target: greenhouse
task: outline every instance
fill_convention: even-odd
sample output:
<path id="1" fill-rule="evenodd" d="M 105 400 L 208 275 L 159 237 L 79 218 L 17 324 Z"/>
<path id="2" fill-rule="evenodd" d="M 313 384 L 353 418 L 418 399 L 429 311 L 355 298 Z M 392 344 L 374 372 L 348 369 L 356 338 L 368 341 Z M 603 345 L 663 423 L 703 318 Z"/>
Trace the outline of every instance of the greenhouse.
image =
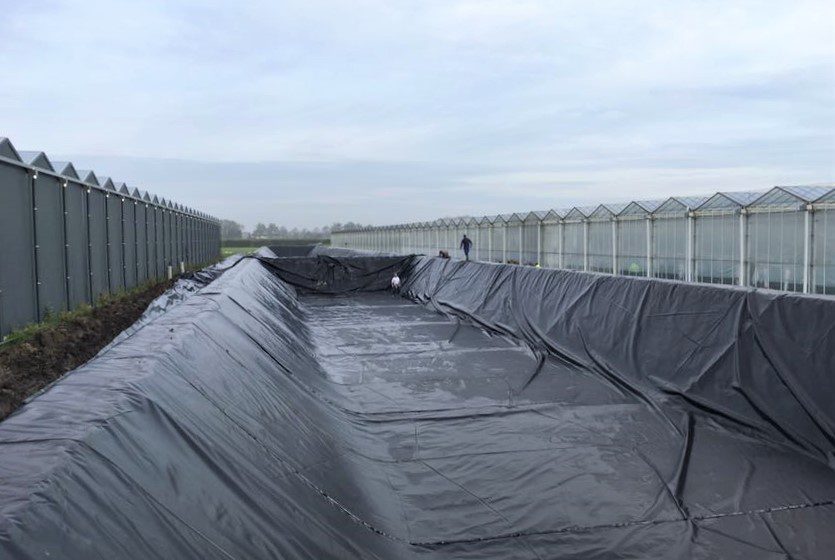
<path id="1" fill-rule="evenodd" d="M 705 283 L 824 294 L 835 294 L 835 185 L 818 186 L 779 186 L 763 191 L 718 192 L 710 196 L 677 196 L 662 200 L 645 200 L 590 206 L 511 213 L 479 217 L 445 218 L 423 223 L 384 226 L 333 232 L 331 241 L 335 247 L 400 254 L 411 253 L 436 254 L 443 249 L 453 258 L 464 258 L 459 246 L 464 233 L 473 240 L 472 258 L 481 261 Z"/>
<path id="2" fill-rule="evenodd" d="M 71 161 L 55 161 L 42 151 L 18 151 L 7 138 L 0 138 L 0 236 L 4 241 L 0 256 L 0 337 L 31 323 L 99 301 L 103 296 L 130 289 L 152 280 L 170 276 L 169 269 L 179 269 L 204 263 L 217 255 L 220 245 L 220 224 L 217 220 L 179 205 L 172 211 L 169 205 L 122 182 L 117 183 L 88 169 L 78 169 Z M 176 221 L 165 233 L 156 229 L 162 216 Z M 168 248 L 163 257 L 159 250 L 163 244 Z"/>

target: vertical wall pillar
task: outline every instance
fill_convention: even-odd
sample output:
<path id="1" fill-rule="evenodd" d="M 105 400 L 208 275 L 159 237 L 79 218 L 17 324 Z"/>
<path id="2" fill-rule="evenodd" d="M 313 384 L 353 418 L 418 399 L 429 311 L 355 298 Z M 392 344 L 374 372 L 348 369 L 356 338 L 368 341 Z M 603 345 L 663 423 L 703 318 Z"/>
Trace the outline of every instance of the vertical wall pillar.
<path id="1" fill-rule="evenodd" d="M 70 281 L 71 283 L 69 268 L 70 257 L 69 253 L 70 249 L 68 239 L 68 226 L 67 221 L 68 217 L 67 206 L 67 193 L 68 183 L 65 179 L 61 184 L 61 202 L 62 224 L 63 246 L 63 268 L 65 299 L 65 310 L 69 311 L 71 308 L 71 298 Z"/>
<path id="2" fill-rule="evenodd" d="M 619 274 L 619 269 L 617 261 L 618 251 L 618 240 L 617 219 L 613 217 L 612 222 L 612 274 Z"/>
<path id="3" fill-rule="evenodd" d="M 138 206 L 137 201 L 133 201 L 134 208 L 133 209 L 133 226 L 134 248 L 134 254 L 135 260 L 133 266 L 135 270 L 135 274 L 136 286 L 138 286 L 140 282 L 139 267 L 139 246 L 137 222 L 137 212 Z"/>
<path id="4" fill-rule="evenodd" d="M 37 230 L 37 218 L 36 183 L 38 176 L 37 171 L 33 171 L 29 177 L 29 181 L 31 188 L 31 219 L 33 238 L 33 276 L 35 283 L 34 297 L 36 319 L 39 323 L 42 319 L 40 300 L 41 283 L 39 274 L 38 257 L 39 250 Z"/>
<path id="5" fill-rule="evenodd" d="M 537 224 L 537 249 L 536 264 L 542 267 L 542 223 L 540 220 Z"/>
<path id="6" fill-rule="evenodd" d="M 813 224 L 812 216 L 813 209 L 812 204 L 807 204 L 804 213 L 804 232 L 803 255 L 803 293 L 809 293 L 813 291 L 812 288 L 811 255 L 813 234 L 812 230 Z"/>
<path id="7" fill-rule="evenodd" d="M 557 232 L 558 240 L 557 238 L 558 252 L 558 266 L 560 269 L 564 268 L 564 222 L 558 222 Z"/>
<path id="8" fill-rule="evenodd" d="M 91 226 L 90 199 L 91 189 L 88 187 L 84 187 L 85 215 L 86 216 L 85 221 L 87 245 L 87 265 L 88 299 L 92 305 L 96 302 L 93 289 L 93 264 L 92 249 Z"/>
<path id="9" fill-rule="evenodd" d="M 109 204 L 109 193 L 105 193 L 104 201 L 105 213 L 105 230 L 106 252 L 107 286 L 107 293 L 111 293 L 112 281 L 111 245 L 110 230 L 110 222 L 111 220 Z"/>
<path id="10" fill-rule="evenodd" d="M 126 247 L 125 240 L 126 236 L 125 225 L 125 214 L 124 207 L 125 201 L 124 197 L 120 197 L 121 202 L 120 205 L 121 243 L 121 257 L 122 279 L 123 289 L 127 289 L 127 277 L 125 257 L 126 257 Z"/>

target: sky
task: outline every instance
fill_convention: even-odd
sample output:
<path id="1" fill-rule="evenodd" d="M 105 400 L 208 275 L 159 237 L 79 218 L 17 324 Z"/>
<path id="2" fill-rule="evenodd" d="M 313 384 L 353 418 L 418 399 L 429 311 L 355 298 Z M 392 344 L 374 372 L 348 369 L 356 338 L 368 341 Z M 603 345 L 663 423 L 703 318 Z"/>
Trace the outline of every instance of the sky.
<path id="1" fill-rule="evenodd" d="M 302 228 L 349 221 L 379 225 L 462 215 L 482 215 L 735 190 L 766 189 L 774 185 L 835 183 L 835 2 L 802 0 L 622 2 L 495 0 L 330 0 L 218 2 L 201 0 L 85 1 L 7 2 L 0 13 L 0 136 L 7 136 L 19 150 L 43 150 L 54 160 L 64 160 L 251 228 L 260 221 Z"/>

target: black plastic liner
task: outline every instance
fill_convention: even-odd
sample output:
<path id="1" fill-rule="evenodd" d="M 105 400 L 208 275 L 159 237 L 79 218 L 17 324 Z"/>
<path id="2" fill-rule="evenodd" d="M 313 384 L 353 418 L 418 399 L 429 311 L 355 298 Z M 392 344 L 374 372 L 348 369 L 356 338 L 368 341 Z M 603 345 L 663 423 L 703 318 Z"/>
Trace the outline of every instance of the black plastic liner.
<path id="1" fill-rule="evenodd" d="M 307 292 L 335 277 L 316 260 L 286 259 L 282 264 L 243 259 L 215 280 L 59 382 L 0 425 L 0 558 L 564 558 L 585 559 L 646 558 L 829 558 L 835 545 L 835 472 L 832 468 L 833 336 L 835 301 L 507 266 L 418 259 L 403 289 L 422 306 L 381 291 L 357 291 L 346 277 L 342 295 L 300 294 L 277 274 L 292 275 Z M 377 271 L 376 290 L 392 271 L 385 261 L 345 259 L 344 270 Z"/>
<path id="2" fill-rule="evenodd" d="M 340 258 L 324 255 L 313 257 L 279 258 L 258 257 L 260 261 L 284 281 L 306 293 L 317 293 L 334 295 L 360 291 L 377 291 L 389 289 L 393 277 L 396 273 L 405 279 L 412 268 L 413 256 L 384 257 L 362 256 L 344 257 Z"/>
<path id="3" fill-rule="evenodd" d="M 311 253 L 317 245 L 313 244 L 306 245 L 287 245 L 269 246 L 270 251 L 277 257 L 305 257 L 311 254 Z"/>

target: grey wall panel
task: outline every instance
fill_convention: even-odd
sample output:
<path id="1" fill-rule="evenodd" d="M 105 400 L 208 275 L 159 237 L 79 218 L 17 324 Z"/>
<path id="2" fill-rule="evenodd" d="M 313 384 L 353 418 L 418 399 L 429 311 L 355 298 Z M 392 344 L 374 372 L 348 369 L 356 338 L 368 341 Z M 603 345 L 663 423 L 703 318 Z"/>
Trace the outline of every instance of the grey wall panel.
<path id="1" fill-rule="evenodd" d="M 194 241 L 194 255 L 195 263 L 200 263 L 204 261 L 203 254 L 203 246 L 204 240 L 202 228 L 202 221 L 195 219 L 193 224 L 195 240 Z"/>
<path id="2" fill-rule="evenodd" d="M 184 240 L 183 229 L 183 216 L 180 214 L 175 214 L 176 245 L 176 265 L 179 270 L 179 265 L 184 259 L 184 255 L 183 244 Z"/>
<path id="3" fill-rule="evenodd" d="M 160 278 L 164 278 L 167 274 L 165 250 L 164 214 L 162 208 L 156 206 L 154 209 L 156 236 L 156 251 L 155 249 L 157 268 L 158 274 Z"/>
<path id="4" fill-rule="evenodd" d="M 0 160 L 0 313 L 0 336 L 52 314 L 97 301 L 104 295 L 128 289 L 155 278 L 166 278 L 169 265 L 177 272 L 181 261 L 190 266 L 204 262 L 219 252 L 219 226 L 168 208 L 129 198 L 107 188 L 98 189 L 72 177 L 57 177 L 23 164 Z"/>
<path id="5" fill-rule="evenodd" d="M 197 264 L 203 261 L 200 243 L 201 235 L 200 228 L 200 224 L 193 216 L 189 216 L 188 221 L 189 225 L 188 230 L 190 238 L 189 247 L 189 256 L 192 264 Z"/>
<path id="6" fill-rule="evenodd" d="M 180 222 L 180 215 L 175 213 L 172 218 L 174 226 L 174 266 L 178 271 L 180 268 L 180 263 L 183 259 L 183 231 Z"/>
<path id="7" fill-rule="evenodd" d="M 4 336 L 12 330 L 37 320 L 36 305 L 34 246 L 34 229 L 32 211 L 32 195 L 30 179 L 25 169 L 0 162 L 0 241 L 0 321 L 0 337 Z"/>
<path id="8" fill-rule="evenodd" d="M 170 210 L 166 210 L 164 217 L 165 225 L 166 265 L 174 267 L 174 235 L 175 233 L 173 229 L 173 214 Z"/>
<path id="9" fill-rule="evenodd" d="M 104 192 L 92 188 L 88 194 L 89 238 L 89 257 L 90 267 L 89 271 L 92 297 L 94 302 L 102 296 L 109 293 L 108 263 L 106 198 Z"/>
<path id="10" fill-rule="evenodd" d="M 86 187 L 79 183 L 70 181 L 64 191 L 67 247 L 66 254 L 69 303 L 71 310 L 84 303 L 91 303 L 90 296 L 89 257 L 88 246 L 87 207 L 87 198 Z"/>
<path id="11" fill-rule="evenodd" d="M 199 221 L 194 217 L 190 217 L 189 220 L 190 224 L 191 240 L 190 247 L 192 264 L 197 264 L 202 262 L 201 257 L 200 245 L 201 233 L 199 226 Z"/>
<path id="12" fill-rule="evenodd" d="M 135 228 L 137 241 L 136 246 L 137 253 L 136 258 L 137 264 L 136 268 L 137 274 L 137 281 L 140 285 L 148 280 L 148 245 L 146 221 L 146 209 L 145 204 L 141 202 L 134 206 L 135 212 Z"/>
<path id="13" fill-rule="evenodd" d="M 197 263 L 196 231 L 195 230 L 195 219 L 191 216 L 186 217 L 187 230 L 186 228 L 187 235 L 188 259 L 190 264 L 193 265 Z"/>
<path id="14" fill-rule="evenodd" d="M 67 299 L 64 246 L 63 203 L 63 188 L 61 182 L 55 177 L 40 174 L 34 182 L 37 271 L 38 298 L 40 310 L 40 319 L 49 314 L 54 315 L 67 309 Z"/>
<path id="15" fill-rule="evenodd" d="M 130 199 L 125 199 L 122 203 L 123 212 L 124 258 L 124 275 L 125 287 L 129 289 L 137 286 L 137 262 L 136 239 L 135 210 L 134 202 Z"/>
<path id="16" fill-rule="evenodd" d="M 147 252 L 148 268 L 148 279 L 156 279 L 160 277 L 158 265 L 157 252 L 157 244 L 156 237 L 157 233 L 156 226 L 156 213 L 153 205 L 148 205 L 146 209 Z"/>
<path id="17" fill-rule="evenodd" d="M 124 280 L 122 211 L 122 205 L 120 197 L 110 193 L 107 199 L 107 209 L 108 215 L 107 224 L 108 244 L 110 292 L 115 293 L 124 290 L 125 286 Z"/>

